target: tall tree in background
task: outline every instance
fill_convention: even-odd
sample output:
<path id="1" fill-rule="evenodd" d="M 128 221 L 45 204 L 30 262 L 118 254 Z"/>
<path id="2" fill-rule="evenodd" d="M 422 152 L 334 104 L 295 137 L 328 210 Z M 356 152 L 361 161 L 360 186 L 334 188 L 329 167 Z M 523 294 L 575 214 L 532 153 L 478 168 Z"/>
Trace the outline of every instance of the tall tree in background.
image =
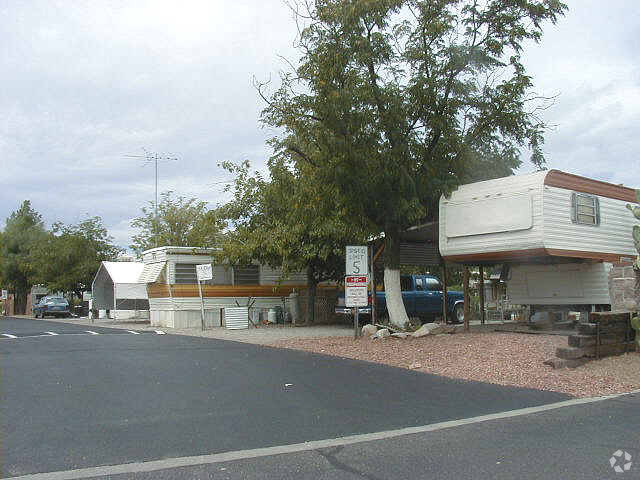
<path id="1" fill-rule="evenodd" d="M 221 231 L 225 228 L 225 223 L 215 209 L 211 210 L 207 208 L 207 202 L 200 201 L 195 198 L 188 199 L 182 196 L 174 198 L 171 191 L 161 193 L 161 199 L 158 205 L 158 215 L 156 220 L 153 202 L 149 202 L 149 207 L 142 207 L 142 215 L 131 222 L 132 227 L 140 231 L 132 237 L 132 248 L 139 256 L 143 251 L 159 246 L 178 246 L 211 247 L 217 244 Z"/>
<path id="2" fill-rule="evenodd" d="M 327 280 L 340 280 L 344 276 L 345 244 L 366 242 L 367 230 L 360 217 L 351 217 L 335 186 L 321 183 L 314 175 L 314 166 L 293 161 L 290 150 L 281 150 L 277 142 L 273 144 L 276 152 L 268 162 L 269 178 L 265 178 L 258 172 L 250 173 L 248 162 L 237 165 L 226 163 L 225 168 L 236 176 L 235 181 L 230 189 L 233 193 L 233 199 L 223 208 L 234 229 L 226 235 L 223 245 L 224 255 L 231 263 L 248 263 L 253 260 L 282 269 L 284 279 L 288 274 L 302 271 L 306 273 L 308 287 L 306 321 L 314 323 L 317 284 Z"/>
<path id="3" fill-rule="evenodd" d="M 315 177 L 324 184 L 331 185 L 350 206 L 385 236 L 385 281 L 388 309 L 392 323 L 403 325 L 408 321 L 400 292 L 400 234 L 406 228 L 421 221 L 436 218 L 439 196 L 447 195 L 461 183 L 485 174 L 489 177 L 507 175 L 520 165 L 520 148 L 530 147 L 534 166 L 545 167 L 541 148 L 544 126 L 535 113 L 540 104 L 531 92 L 532 82 L 521 62 L 522 45 L 527 41 L 540 41 L 544 22 L 555 22 L 567 7 L 558 0 L 466 0 L 311 0 L 294 5 L 300 27 L 298 46 L 303 56 L 295 71 L 281 75 L 282 85 L 270 96 L 258 85 L 261 94 L 268 104 L 262 115 L 263 123 L 283 130 L 282 143 L 298 161 L 315 166 Z M 309 145 L 320 155 L 309 154 Z"/>
<path id="4" fill-rule="evenodd" d="M 25 200 L 18 210 L 14 211 L 7 220 L 0 245 L 0 270 L 3 281 L 15 294 L 15 313 L 24 314 L 26 309 L 26 297 L 33 283 L 35 270 L 32 261 L 31 253 L 37 244 L 43 240 L 46 234 L 41 216 L 32 208 L 29 200 Z"/>
<path id="5" fill-rule="evenodd" d="M 114 261 L 122 250 L 113 244 L 113 239 L 108 233 L 102 222 L 101 218 L 96 216 L 82 221 L 75 225 L 65 225 L 60 222 L 53 224 L 52 231 L 47 234 L 31 249 L 30 258 L 34 268 L 33 277 L 36 282 L 43 284 L 51 291 L 73 292 L 82 299 L 82 292 L 90 288 L 94 277 L 102 261 Z"/>

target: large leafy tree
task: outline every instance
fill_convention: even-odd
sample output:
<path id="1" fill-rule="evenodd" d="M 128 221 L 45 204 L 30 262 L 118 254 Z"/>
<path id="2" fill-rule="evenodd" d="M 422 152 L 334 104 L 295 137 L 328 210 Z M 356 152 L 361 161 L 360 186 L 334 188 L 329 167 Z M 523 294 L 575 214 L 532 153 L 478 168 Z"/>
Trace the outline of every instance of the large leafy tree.
<path id="1" fill-rule="evenodd" d="M 142 215 L 131 222 L 131 226 L 139 230 L 132 238 L 131 248 L 139 255 L 145 250 L 159 246 L 180 246 L 211 247 L 216 245 L 225 226 L 225 222 L 216 209 L 209 209 L 206 202 L 192 198 L 188 199 L 182 196 L 174 197 L 172 191 L 161 193 L 161 200 L 157 207 L 157 218 L 153 202 L 142 208 Z"/>
<path id="2" fill-rule="evenodd" d="M 60 222 L 53 224 L 52 230 L 33 247 L 30 255 L 31 263 L 34 267 L 34 280 L 46 286 L 51 291 L 74 292 L 78 297 L 82 297 L 82 292 L 89 289 L 101 262 L 113 260 L 123 251 L 113 244 L 113 239 L 108 233 L 102 222 L 101 218 L 96 216 L 84 220 L 74 225 L 66 225 Z"/>
<path id="3" fill-rule="evenodd" d="M 26 305 L 26 297 L 34 281 L 35 270 L 31 256 L 32 250 L 47 236 L 41 216 L 33 209 L 29 200 L 25 200 L 18 210 L 14 211 L 7 220 L 0 245 L 0 275 L 5 285 L 15 292 L 15 313 L 25 313 Z"/>
<path id="4" fill-rule="evenodd" d="M 251 173 L 247 162 L 237 165 L 226 163 L 225 167 L 236 176 L 232 187 L 233 199 L 223 208 L 234 228 L 226 236 L 224 244 L 224 254 L 231 263 L 246 263 L 253 260 L 275 267 L 282 267 L 283 279 L 291 272 L 306 271 L 308 289 L 306 321 L 312 323 L 314 319 L 316 291 L 318 283 L 328 280 L 339 280 L 344 276 L 345 254 L 345 244 L 365 242 L 368 231 L 361 217 L 353 217 L 334 186 L 320 182 L 315 176 L 315 168 L 311 165 L 295 162 L 289 150 L 280 148 L 278 142 L 274 142 L 275 153 L 268 163 L 268 178 L 257 172 Z"/>
<path id="5" fill-rule="evenodd" d="M 391 322 L 401 325 L 408 321 L 401 298 L 399 282 L 399 256 L 400 232 L 419 221 L 437 218 L 438 199 L 466 180 L 506 175 L 521 164 L 520 149 L 530 147 L 534 166 L 545 166 L 541 148 L 544 126 L 535 113 L 540 104 L 531 93 L 532 81 L 520 61 L 524 42 L 540 40 L 544 22 L 555 22 L 567 7 L 557 0 L 311 0 L 293 6 L 300 26 L 298 45 L 303 56 L 294 71 L 282 74 L 282 85 L 270 95 L 262 85 L 257 86 L 268 104 L 261 117 L 266 124 L 282 129 L 282 144 L 300 161 L 315 166 L 317 179 L 333 187 L 364 218 L 385 235 L 385 282 Z M 309 145 L 321 155 L 309 154 Z"/>

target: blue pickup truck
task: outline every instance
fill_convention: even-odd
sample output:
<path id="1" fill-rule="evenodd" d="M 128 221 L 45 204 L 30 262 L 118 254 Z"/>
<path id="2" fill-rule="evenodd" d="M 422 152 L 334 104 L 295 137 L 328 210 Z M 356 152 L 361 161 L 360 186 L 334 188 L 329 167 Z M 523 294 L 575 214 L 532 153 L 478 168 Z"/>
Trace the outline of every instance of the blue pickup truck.
<path id="1" fill-rule="evenodd" d="M 403 300 L 408 317 L 417 317 L 425 321 L 431 321 L 437 316 L 441 316 L 443 308 L 443 291 L 442 284 L 438 278 L 432 275 L 401 275 L 401 288 Z M 459 323 L 464 320 L 464 293 L 456 291 L 447 291 L 448 320 Z M 387 316 L 385 292 L 376 292 L 376 308 L 381 317 Z M 338 304 L 335 309 L 336 313 L 351 313 L 351 309 L 345 308 L 343 293 L 338 299 Z M 370 315 L 371 311 L 370 307 L 362 307 L 359 311 L 360 315 Z"/>

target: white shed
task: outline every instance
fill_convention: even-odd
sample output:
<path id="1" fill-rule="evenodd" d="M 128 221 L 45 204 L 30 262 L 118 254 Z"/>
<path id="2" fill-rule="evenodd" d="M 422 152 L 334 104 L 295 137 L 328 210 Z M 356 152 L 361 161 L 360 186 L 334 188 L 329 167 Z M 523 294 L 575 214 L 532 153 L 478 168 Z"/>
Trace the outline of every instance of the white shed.
<path id="1" fill-rule="evenodd" d="M 92 283 L 92 290 L 93 308 L 97 310 L 109 310 L 109 317 L 113 319 L 149 318 L 149 305 L 146 284 L 139 281 L 140 276 L 144 268 L 144 262 L 105 262 L 101 263 Z"/>
<path id="2" fill-rule="evenodd" d="M 507 293 L 512 303 L 548 305 L 562 304 L 567 305 L 610 304 L 607 276 L 612 263 L 625 263 L 633 261 L 635 250 L 631 236 L 634 219 L 625 206 L 635 200 L 635 190 L 629 188 L 554 170 L 507 177 L 460 186 L 449 198 L 441 197 L 439 211 L 439 249 L 444 260 L 474 265 L 493 263 L 506 263 L 510 265 L 507 281 Z"/>

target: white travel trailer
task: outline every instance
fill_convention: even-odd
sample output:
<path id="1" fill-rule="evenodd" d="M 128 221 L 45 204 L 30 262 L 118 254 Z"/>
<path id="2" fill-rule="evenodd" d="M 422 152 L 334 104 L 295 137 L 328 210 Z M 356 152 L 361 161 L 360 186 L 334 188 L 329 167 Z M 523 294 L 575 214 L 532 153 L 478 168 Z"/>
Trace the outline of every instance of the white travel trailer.
<path id="1" fill-rule="evenodd" d="M 551 170 L 462 185 L 449 198 L 441 197 L 439 211 L 439 249 L 444 260 L 472 265 L 507 263 L 507 294 L 511 303 L 527 305 L 572 305 L 583 306 L 610 305 L 608 273 L 613 263 L 629 263 L 633 261 L 635 250 L 631 235 L 634 218 L 626 208 L 626 203 L 635 201 L 635 190 L 626 187 L 574 175 L 555 170 Z"/>
<path id="2" fill-rule="evenodd" d="M 221 326 L 226 323 L 225 310 L 231 307 L 252 305 L 256 309 L 272 309 L 280 306 L 293 315 L 292 309 L 297 311 L 297 305 L 292 305 L 293 300 L 289 297 L 292 292 L 299 292 L 306 288 L 306 276 L 301 273 L 290 275 L 288 279 L 281 281 L 281 271 L 264 265 L 235 266 L 215 264 L 215 249 L 187 247 L 165 246 L 151 249 L 143 252 L 144 268 L 138 280 L 146 285 L 148 293 L 151 325 L 173 328 L 196 327 L 201 325 L 201 304 L 196 272 L 196 264 L 213 264 L 213 279 L 205 282 L 201 285 L 205 314 L 205 323 L 210 326 Z"/>

